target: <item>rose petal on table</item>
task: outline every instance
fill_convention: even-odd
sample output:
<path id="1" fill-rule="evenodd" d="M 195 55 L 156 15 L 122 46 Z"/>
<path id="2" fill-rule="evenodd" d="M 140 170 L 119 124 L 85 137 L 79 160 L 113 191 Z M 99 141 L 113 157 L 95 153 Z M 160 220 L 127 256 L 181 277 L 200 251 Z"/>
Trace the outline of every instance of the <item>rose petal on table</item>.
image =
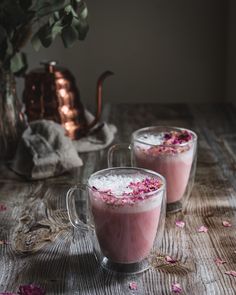
<path id="1" fill-rule="evenodd" d="M 208 230 L 208 228 L 204 226 L 201 226 L 198 230 L 198 232 L 202 232 L 206 233 Z"/>
<path id="2" fill-rule="evenodd" d="M 165 259 L 167 262 L 173 264 L 177 262 L 177 260 L 172 258 L 173 257 L 167 256 L 166 255 Z"/>
<path id="3" fill-rule="evenodd" d="M 130 282 L 129 285 L 129 289 L 133 290 L 137 290 L 137 283 L 135 282 Z"/>
<path id="4" fill-rule="evenodd" d="M 217 258 L 214 260 L 216 264 L 219 264 L 217 265 L 228 263 L 224 260 L 219 259 L 221 258 Z"/>
<path id="5" fill-rule="evenodd" d="M 179 283 L 173 283 L 171 289 L 172 292 L 177 293 L 178 293 L 178 294 L 182 292 L 182 289 Z"/>
<path id="6" fill-rule="evenodd" d="M 45 290 L 40 287 L 33 284 L 29 284 L 31 285 L 23 285 L 19 287 L 19 295 L 44 295 L 46 294 Z"/>
<path id="7" fill-rule="evenodd" d="M 236 271 L 231 271 L 233 270 L 229 271 L 226 271 L 225 274 L 235 277 L 236 277 Z"/>
<path id="8" fill-rule="evenodd" d="M 222 223 L 224 227 L 231 227 L 233 225 L 231 223 L 227 221 L 223 221 Z"/>
<path id="9" fill-rule="evenodd" d="M 3 204 L 0 204 L 0 211 L 6 211 L 7 207 Z"/>
<path id="10" fill-rule="evenodd" d="M 180 220 L 176 220 L 178 221 L 175 221 L 175 225 L 178 227 L 183 228 L 185 227 L 185 222 Z"/>

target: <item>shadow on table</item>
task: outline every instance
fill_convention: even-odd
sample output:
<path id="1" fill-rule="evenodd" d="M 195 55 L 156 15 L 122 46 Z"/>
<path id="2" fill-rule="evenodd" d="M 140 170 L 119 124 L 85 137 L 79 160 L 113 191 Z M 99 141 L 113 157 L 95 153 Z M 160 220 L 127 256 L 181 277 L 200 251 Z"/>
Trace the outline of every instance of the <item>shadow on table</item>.
<path id="1" fill-rule="evenodd" d="M 51 251 L 43 250 L 41 252 L 31 257 L 30 262 L 21 274 L 21 283 L 35 283 L 45 288 L 47 294 L 55 294 L 59 293 L 72 294 L 95 294 L 105 294 L 108 289 L 113 290 L 114 294 L 124 288 L 126 289 L 126 294 L 129 294 L 128 285 L 133 276 L 124 276 L 105 271 L 98 263 L 93 253 L 87 253 L 75 255 L 70 255 L 61 253 L 57 253 L 54 257 Z M 29 257 L 22 257 L 21 259 L 28 261 Z"/>

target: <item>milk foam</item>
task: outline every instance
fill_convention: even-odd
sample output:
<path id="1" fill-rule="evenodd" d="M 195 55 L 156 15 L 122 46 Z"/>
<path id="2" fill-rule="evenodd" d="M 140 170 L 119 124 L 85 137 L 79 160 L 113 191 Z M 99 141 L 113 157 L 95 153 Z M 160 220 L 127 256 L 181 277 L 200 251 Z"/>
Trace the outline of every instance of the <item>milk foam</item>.
<path id="1" fill-rule="evenodd" d="M 122 194 L 127 193 L 131 193 L 132 189 L 128 187 L 131 182 L 138 182 L 143 181 L 146 177 L 147 179 L 148 175 L 138 173 L 132 176 L 128 175 L 110 175 L 99 177 L 95 177 L 94 179 L 90 180 L 89 185 L 96 188 L 99 191 L 104 191 L 111 190 L 112 193 L 118 197 L 123 197 Z"/>
<path id="2" fill-rule="evenodd" d="M 91 203 L 96 207 L 104 207 L 108 210 L 114 210 L 118 213 L 134 213 L 143 212 L 154 208 L 161 205 L 163 197 L 163 191 L 158 189 L 156 191 L 150 192 L 152 197 L 145 199 L 141 200 L 137 199 L 134 203 L 125 203 L 122 205 L 118 205 L 115 201 L 115 205 L 105 205 L 107 204 L 103 197 L 108 198 L 108 204 L 109 204 L 109 195 L 107 195 L 106 191 L 109 191 L 112 195 L 114 199 L 114 196 L 117 200 L 121 200 L 125 198 L 129 198 L 128 194 L 125 196 L 121 194 L 131 193 L 131 199 L 133 190 L 129 187 L 130 183 L 134 183 L 141 182 L 146 179 L 151 177 L 149 174 L 141 173 L 133 173 L 135 174 L 119 175 L 108 175 L 99 177 L 95 177 L 89 180 L 89 185 L 95 188 L 95 190 L 90 190 Z"/>
<path id="3" fill-rule="evenodd" d="M 161 134 L 151 134 L 141 135 L 137 137 L 137 140 L 139 140 L 148 144 L 153 145 L 159 145 L 163 144 L 164 140 L 164 133 L 159 133 Z"/>

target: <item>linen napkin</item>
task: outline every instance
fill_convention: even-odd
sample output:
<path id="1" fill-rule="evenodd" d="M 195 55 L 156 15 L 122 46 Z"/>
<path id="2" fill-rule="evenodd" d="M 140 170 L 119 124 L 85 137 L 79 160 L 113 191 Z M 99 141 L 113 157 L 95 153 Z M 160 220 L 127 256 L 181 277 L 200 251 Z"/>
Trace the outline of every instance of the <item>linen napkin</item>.
<path id="1" fill-rule="evenodd" d="M 107 147 L 113 140 L 117 130 L 114 125 L 109 125 L 103 122 L 99 123 L 89 132 L 88 136 L 82 138 L 78 140 L 73 141 L 65 135 L 65 130 L 60 124 L 47 120 L 39 120 L 30 123 L 28 127 L 24 132 L 18 145 L 16 153 L 10 168 L 18 174 L 21 175 L 30 180 L 43 179 L 60 175 L 72 169 L 83 165 L 82 159 L 79 157 L 78 152 L 80 153 L 94 151 Z M 85 115 L 88 122 L 92 121 L 94 117 L 90 112 L 86 111 Z"/>
<path id="2" fill-rule="evenodd" d="M 70 139 L 64 135 L 65 132 L 62 126 L 52 121 L 46 120 L 38 120 L 30 123 L 29 127 L 25 130 L 19 143 L 17 149 L 15 156 L 11 165 L 11 169 L 15 171 L 16 173 L 26 177 L 28 179 L 41 179 L 59 175 L 73 168 L 78 167 L 83 165 L 82 161 L 78 155 Z"/>
<path id="3" fill-rule="evenodd" d="M 84 137 L 78 140 L 73 140 L 73 144 L 77 152 L 81 153 L 95 151 L 103 149 L 110 145 L 114 139 L 114 137 L 117 131 L 117 127 L 112 124 L 108 124 L 104 122 L 100 122 L 93 128 L 91 130 L 86 137 Z M 88 123 L 92 122 L 94 118 L 94 116 L 87 110 L 85 110 L 85 116 Z"/>

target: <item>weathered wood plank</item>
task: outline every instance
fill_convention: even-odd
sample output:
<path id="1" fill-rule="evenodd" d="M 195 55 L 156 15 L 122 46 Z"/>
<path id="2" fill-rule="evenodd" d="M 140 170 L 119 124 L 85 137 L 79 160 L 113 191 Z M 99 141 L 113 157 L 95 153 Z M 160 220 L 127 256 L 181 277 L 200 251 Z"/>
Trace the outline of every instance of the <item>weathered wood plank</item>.
<path id="1" fill-rule="evenodd" d="M 183 294 L 209 294 L 230 295 L 236 292 L 235 278 L 225 275 L 226 270 L 236 270 L 236 239 L 235 235 L 236 219 L 236 182 L 234 164 L 234 159 L 231 154 L 236 143 L 233 136 L 224 138 L 224 134 L 235 135 L 236 125 L 235 109 L 227 105 L 161 105 L 157 104 L 127 105 L 122 104 L 112 106 L 105 116 L 118 127 L 116 142 L 128 142 L 131 134 L 136 129 L 150 125 L 164 125 L 181 126 L 195 129 L 199 136 L 199 153 L 196 180 L 195 186 L 183 212 L 167 215 L 166 228 L 162 248 L 162 254 L 171 256 L 179 260 L 178 265 L 166 265 L 161 259 L 157 267 L 140 275 L 123 277 L 104 272 L 99 266 L 94 258 L 92 244 L 86 236 L 81 238 L 80 234 L 68 226 L 68 220 L 65 208 L 65 193 L 68 188 L 80 181 L 85 182 L 89 175 L 95 171 L 106 167 L 106 150 L 82 155 L 85 164 L 83 168 L 74 171 L 70 174 L 42 181 L 26 182 L 5 168 L 0 166 L 0 203 L 6 204 L 7 210 L 0 213 L 0 240 L 8 240 L 13 244 L 0 246 L 0 290 L 16 291 L 19 284 L 34 282 L 46 288 L 48 294 L 172 294 L 170 290 L 172 282 L 179 282 L 183 288 Z M 22 236 L 18 232 L 21 217 L 26 211 L 31 219 L 28 225 L 35 231 L 40 230 L 52 234 L 52 238 L 45 241 L 38 248 L 34 248 L 34 244 L 29 238 L 28 243 L 35 252 L 22 254 L 13 238 Z M 178 219 L 186 221 L 186 227 L 182 229 L 176 227 L 174 222 Z M 132 281 L 136 281 L 138 285 L 137 291 L 131 291 L 128 283 Z M 208 226 L 208 233 L 198 233 L 197 229 L 202 225 Z M 222 227 L 222 220 L 230 220 L 233 226 L 229 228 Z M 216 265 L 214 261 L 217 257 L 227 260 L 226 264 Z M 83 193 L 82 202 L 87 197 Z M 25 225 L 21 227 L 26 229 Z"/>

